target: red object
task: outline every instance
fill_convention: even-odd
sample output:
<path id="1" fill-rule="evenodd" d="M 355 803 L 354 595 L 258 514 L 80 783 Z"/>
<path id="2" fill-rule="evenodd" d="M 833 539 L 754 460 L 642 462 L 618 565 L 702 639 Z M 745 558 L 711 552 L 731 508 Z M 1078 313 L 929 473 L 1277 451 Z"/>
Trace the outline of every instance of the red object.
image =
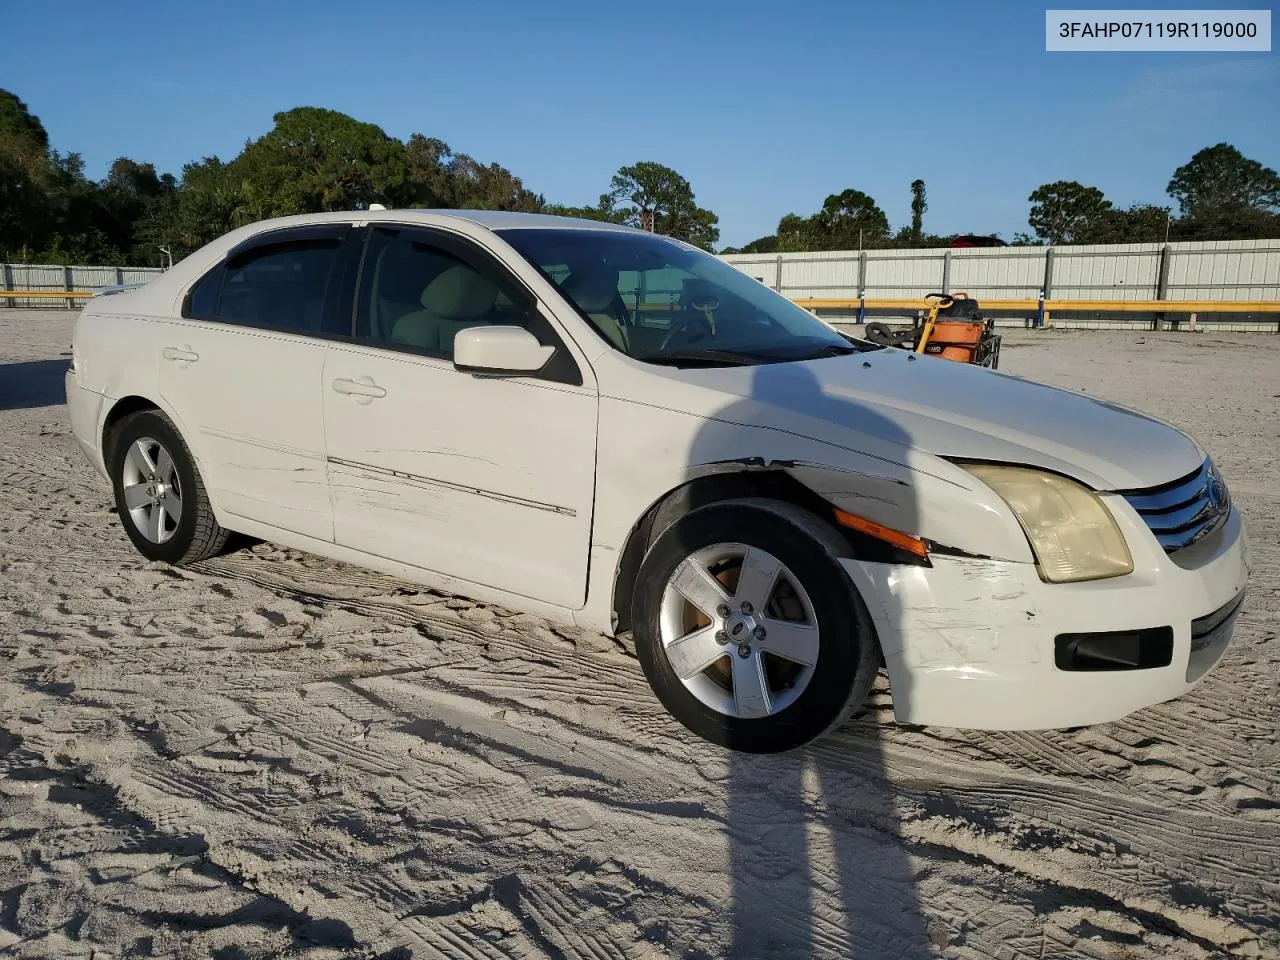
<path id="1" fill-rule="evenodd" d="M 1009 245 L 997 237 L 974 235 L 962 235 L 955 238 L 950 245 L 953 248 L 994 247 L 1004 247 Z"/>

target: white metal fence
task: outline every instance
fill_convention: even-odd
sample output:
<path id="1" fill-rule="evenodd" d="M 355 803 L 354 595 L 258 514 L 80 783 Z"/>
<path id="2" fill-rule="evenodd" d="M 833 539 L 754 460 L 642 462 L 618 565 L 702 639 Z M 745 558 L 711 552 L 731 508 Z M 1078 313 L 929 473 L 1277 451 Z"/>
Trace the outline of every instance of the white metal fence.
<path id="1" fill-rule="evenodd" d="M 899 249 L 806 253 L 725 255 L 724 260 L 791 299 L 868 300 L 919 299 L 930 292 L 966 292 L 979 300 L 1038 300 L 1144 301 L 1163 300 L 1280 302 L 1280 240 L 1231 241 L 1038 247 Z M 1202 321 L 1275 327 L 1279 318 L 1271 314 L 1252 320 L 1237 314 L 1203 315 Z"/>
<path id="2" fill-rule="evenodd" d="M 163 272 L 160 268 L 146 267 L 112 267 L 12 264 L 0 264 L 0 306 L 17 307 L 47 307 L 66 309 L 68 301 L 61 298 L 30 298 L 6 296 L 6 291 L 95 291 L 111 286 L 146 282 Z"/>
<path id="3" fill-rule="evenodd" d="M 1042 291 L 1047 298 L 1093 300 L 1280 300 L 1280 240 L 1233 241 L 1039 247 L 900 249 L 808 253 L 727 255 L 722 259 L 793 299 L 810 298 L 918 299 L 928 293 L 965 291 L 980 299 L 1036 299 Z"/>

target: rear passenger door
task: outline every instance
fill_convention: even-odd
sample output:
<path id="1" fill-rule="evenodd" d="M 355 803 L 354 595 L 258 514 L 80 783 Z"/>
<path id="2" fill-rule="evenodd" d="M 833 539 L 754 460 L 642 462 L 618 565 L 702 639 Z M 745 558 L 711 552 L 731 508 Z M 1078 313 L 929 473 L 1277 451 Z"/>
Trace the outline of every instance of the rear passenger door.
<path id="1" fill-rule="evenodd" d="M 184 303 L 182 319 L 163 323 L 158 356 L 160 392 L 181 420 L 180 426 L 200 458 L 204 480 L 222 511 L 327 542 L 333 539 L 332 513 L 327 485 L 320 385 L 328 338 L 350 335 L 350 317 L 339 316 L 340 289 L 351 250 L 347 245 L 351 224 L 324 224 L 260 234 L 238 247 L 191 288 Z"/>
<path id="2" fill-rule="evenodd" d="M 325 425 L 337 544 L 472 582 L 573 609 L 584 603 L 591 526 L 598 399 L 594 381 L 541 311 L 535 297 L 497 258 L 477 244 L 445 231 L 379 226 L 371 229 L 356 295 L 354 344 L 330 343 L 324 376 Z M 523 326 L 557 351 L 537 375 L 477 376 L 453 367 L 453 337 L 461 330 L 482 324 Z"/>

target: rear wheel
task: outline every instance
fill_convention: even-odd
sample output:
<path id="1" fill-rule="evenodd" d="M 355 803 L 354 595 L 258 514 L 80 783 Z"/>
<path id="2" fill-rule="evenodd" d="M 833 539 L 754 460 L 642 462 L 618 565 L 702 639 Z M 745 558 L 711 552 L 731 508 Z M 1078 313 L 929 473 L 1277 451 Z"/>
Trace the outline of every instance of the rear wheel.
<path id="1" fill-rule="evenodd" d="M 112 433 L 110 465 L 118 513 L 126 532 L 138 551 L 149 559 L 179 565 L 196 562 L 219 553 L 229 536 L 217 523 L 191 453 L 169 418 L 159 411 L 149 410 L 127 416 Z"/>
<path id="2" fill-rule="evenodd" d="M 642 565 L 634 598 L 633 619 L 637 653 L 652 688 L 665 707 L 689 729 L 712 742 L 745 752 L 776 752 L 801 746 L 832 728 L 865 700 L 879 667 L 879 652 L 867 609 L 835 556 L 842 546 L 836 532 L 810 513 L 778 501 L 744 500 L 708 505 L 680 519 L 653 544 Z"/>

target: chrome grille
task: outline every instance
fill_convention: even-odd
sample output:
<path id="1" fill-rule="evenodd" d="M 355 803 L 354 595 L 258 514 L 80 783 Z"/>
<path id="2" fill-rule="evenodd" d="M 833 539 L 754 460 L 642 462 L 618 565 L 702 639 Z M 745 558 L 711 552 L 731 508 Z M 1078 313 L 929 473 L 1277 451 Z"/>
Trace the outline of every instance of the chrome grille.
<path id="1" fill-rule="evenodd" d="M 1216 530 L 1230 511 L 1230 496 L 1224 481 L 1211 460 L 1206 459 L 1199 469 L 1181 479 L 1152 488 L 1122 492 L 1123 496 L 1145 521 L 1167 553 L 1173 553 L 1189 546 Z"/>

